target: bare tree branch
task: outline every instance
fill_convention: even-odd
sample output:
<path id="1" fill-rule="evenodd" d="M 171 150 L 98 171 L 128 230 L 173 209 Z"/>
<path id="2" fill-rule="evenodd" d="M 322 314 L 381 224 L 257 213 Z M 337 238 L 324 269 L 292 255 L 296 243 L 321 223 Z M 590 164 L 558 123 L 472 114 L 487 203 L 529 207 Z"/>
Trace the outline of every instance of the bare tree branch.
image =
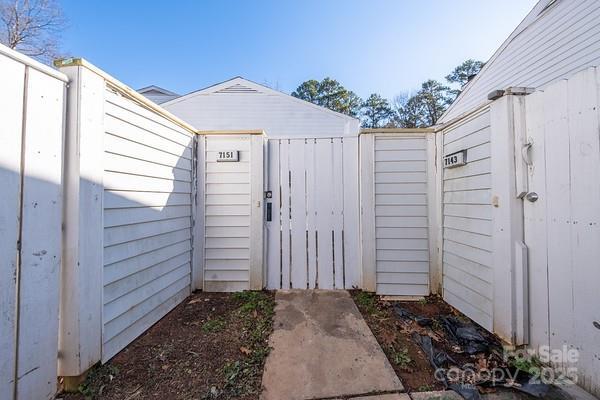
<path id="1" fill-rule="evenodd" d="M 60 35 L 66 26 L 66 21 L 58 4 L 53 0 L 0 0 L 0 42 L 11 48 L 44 62 L 50 62 L 59 56 L 58 51 Z"/>

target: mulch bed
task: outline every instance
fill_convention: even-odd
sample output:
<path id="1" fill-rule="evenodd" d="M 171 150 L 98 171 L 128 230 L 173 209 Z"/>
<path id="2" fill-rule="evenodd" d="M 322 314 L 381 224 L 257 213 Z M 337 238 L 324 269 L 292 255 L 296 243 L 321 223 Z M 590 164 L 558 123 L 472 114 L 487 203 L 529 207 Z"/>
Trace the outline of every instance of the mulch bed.
<path id="1" fill-rule="evenodd" d="M 439 317 L 453 315 L 466 321 L 469 319 L 436 296 L 430 296 L 420 301 L 383 301 L 377 296 L 371 293 L 354 290 L 351 295 L 403 384 L 409 392 L 444 390 L 444 384 L 435 378 L 435 370 L 431 365 L 427 356 L 414 338 L 415 334 L 430 336 L 437 349 L 443 350 L 461 365 L 477 362 L 476 356 L 472 356 L 462 352 L 450 338 L 444 328 L 437 321 Z M 419 325 L 417 321 L 401 317 L 394 310 L 394 306 L 399 307 L 414 315 L 430 319 L 434 322 L 426 327 Z"/>
<path id="2" fill-rule="evenodd" d="M 199 292 L 195 293 L 107 363 L 92 370 L 77 394 L 63 394 L 64 399 L 215 399 L 255 399 L 259 397 L 264 363 L 269 351 L 268 338 L 271 332 L 274 303 L 274 293 L 264 292 L 245 292 L 232 294 Z"/>

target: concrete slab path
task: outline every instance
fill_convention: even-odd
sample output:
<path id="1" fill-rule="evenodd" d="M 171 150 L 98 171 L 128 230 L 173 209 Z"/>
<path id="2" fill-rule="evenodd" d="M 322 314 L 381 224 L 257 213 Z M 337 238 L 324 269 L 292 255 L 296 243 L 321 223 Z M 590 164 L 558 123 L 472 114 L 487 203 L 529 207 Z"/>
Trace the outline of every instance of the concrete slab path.
<path id="1" fill-rule="evenodd" d="M 270 338 L 272 350 L 267 359 L 262 380 L 263 387 L 262 400 L 301 400 L 352 396 L 403 391 L 403 386 L 347 291 L 303 290 L 277 291 L 274 324 L 274 331 Z"/>

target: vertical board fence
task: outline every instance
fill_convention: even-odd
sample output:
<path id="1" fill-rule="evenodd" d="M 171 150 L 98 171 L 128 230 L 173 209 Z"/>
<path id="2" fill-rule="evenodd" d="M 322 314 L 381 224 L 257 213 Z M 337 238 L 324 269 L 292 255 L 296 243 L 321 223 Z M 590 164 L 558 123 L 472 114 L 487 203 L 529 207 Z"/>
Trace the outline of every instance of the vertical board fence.
<path id="1" fill-rule="evenodd" d="M 60 264 L 61 260 L 62 166 L 64 111 L 64 95 L 67 78 L 62 74 L 4 47 L 0 47 L 0 88 L 0 109 L 2 113 L 0 137 L 0 185 L 2 192 L 0 210 L 0 399 L 52 399 L 56 390 L 56 367 L 59 301 Z"/>
<path id="2" fill-rule="evenodd" d="M 341 289 L 361 286 L 361 274 L 359 261 L 358 230 L 358 139 L 354 137 L 343 138 L 307 139 L 269 139 L 268 144 L 268 177 L 267 190 L 271 192 L 272 198 L 266 201 L 270 203 L 272 220 L 267 222 L 267 287 L 273 289 L 288 289 L 292 288 L 307 289 Z"/>
<path id="3" fill-rule="evenodd" d="M 526 97 L 526 110 L 527 136 L 531 144 L 528 156 L 528 191 L 537 193 L 539 199 L 534 202 L 525 201 L 525 240 L 529 248 L 530 288 L 531 346 L 548 346 L 552 349 L 562 349 L 563 345 L 570 349 L 578 349 L 578 361 L 571 366 L 576 368 L 578 384 L 596 395 L 600 393 L 600 360 L 597 347 L 600 342 L 600 294 L 597 285 L 600 280 L 600 74 L 599 68 L 591 68 Z"/>

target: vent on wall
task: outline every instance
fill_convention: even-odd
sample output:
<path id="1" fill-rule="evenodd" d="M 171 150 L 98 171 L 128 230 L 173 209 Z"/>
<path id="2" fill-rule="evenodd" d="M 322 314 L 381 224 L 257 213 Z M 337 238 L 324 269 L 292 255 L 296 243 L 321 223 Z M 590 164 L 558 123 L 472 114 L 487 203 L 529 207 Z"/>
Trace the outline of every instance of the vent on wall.
<path id="1" fill-rule="evenodd" d="M 260 93 L 259 91 L 253 88 L 240 84 L 236 84 L 231 86 L 215 91 L 215 93 Z"/>

